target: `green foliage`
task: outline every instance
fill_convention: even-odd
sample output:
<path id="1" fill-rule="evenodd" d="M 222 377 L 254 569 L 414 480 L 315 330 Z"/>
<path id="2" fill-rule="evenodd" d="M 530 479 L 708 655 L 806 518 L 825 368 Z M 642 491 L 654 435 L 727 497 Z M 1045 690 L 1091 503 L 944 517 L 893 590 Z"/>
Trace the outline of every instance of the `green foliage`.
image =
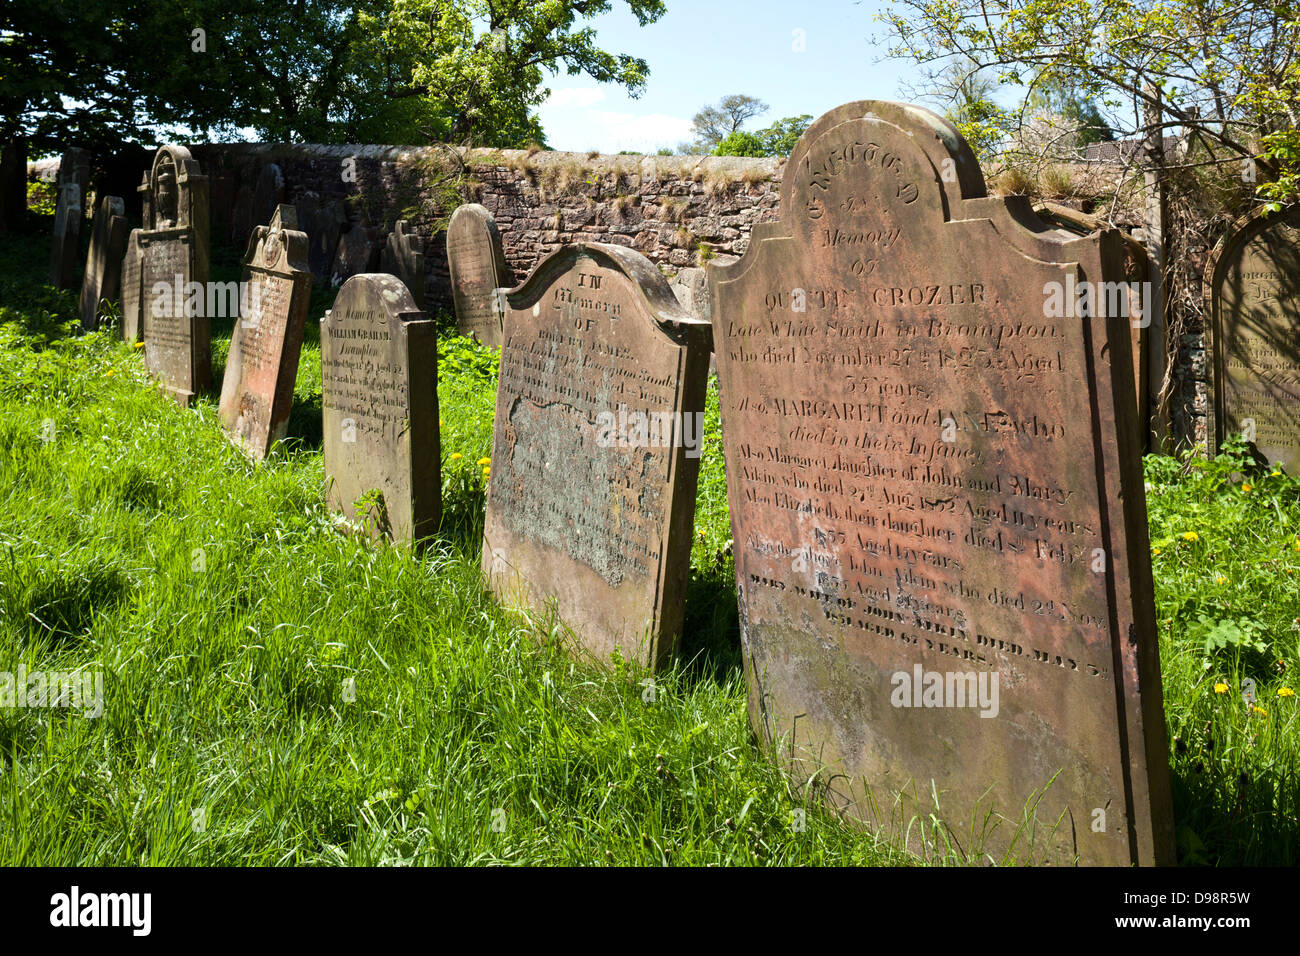
<path id="1" fill-rule="evenodd" d="M 692 132 L 695 140 L 683 148 L 683 152 L 711 154 L 724 139 L 740 130 L 743 124 L 753 117 L 761 114 L 768 109 L 767 104 L 749 95 L 733 94 L 723 97 L 717 104 L 703 107 L 693 118 Z"/>
<path id="2" fill-rule="evenodd" d="M 43 215 L 54 215 L 57 207 L 57 190 L 54 183 L 39 181 L 29 182 L 27 186 L 27 206 L 31 212 Z"/>
<path id="3" fill-rule="evenodd" d="M 798 116 L 782 118 L 756 134 L 762 142 L 764 151 L 763 155 L 774 157 L 785 157 L 790 155 L 799 139 L 811 124 L 814 118 L 811 114 L 802 114 Z"/>
<path id="4" fill-rule="evenodd" d="M 767 155 L 763 141 L 755 134 L 742 130 L 738 130 L 729 134 L 718 143 L 713 152 L 714 156 L 729 156 L 762 157 Z"/>

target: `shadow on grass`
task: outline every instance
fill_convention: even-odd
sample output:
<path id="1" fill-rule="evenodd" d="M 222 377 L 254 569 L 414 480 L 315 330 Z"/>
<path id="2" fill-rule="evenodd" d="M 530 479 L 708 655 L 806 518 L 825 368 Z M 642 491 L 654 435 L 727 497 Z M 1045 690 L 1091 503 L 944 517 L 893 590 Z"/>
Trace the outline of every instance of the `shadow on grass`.
<path id="1" fill-rule="evenodd" d="M 28 638 L 62 644 L 82 639 L 88 634 L 97 611 L 109 609 L 118 604 L 127 593 L 128 583 L 122 574 L 115 568 L 88 566 L 81 568 L 29 568 L 29 573 L 13 577 L 0 593 L 0 605 L 6 617 L 20 624 Z"/>
<path id="2" fill-rule="evenodd" d="M 720 556 L 706 568 L 693 567 L 688 585 L 682 637 L 679 654 L 688 685 L 705 681 L 722 684 L 742 668 L 734 566 L 731 556 Z"/>
<path id="3" fill-rule="evenodd" d="M 1245 772 L 1225 773 L 1214 761 L 1190 758 L 1176 760 L 1172 772 L 1174 817 L 1177 828 L 1178 859 L 1179 865 L 1236 866 L 1294 865 L 1300 861 L 1300 781 L 1294 768 L 1278 767 L 1252 777 Z"/>

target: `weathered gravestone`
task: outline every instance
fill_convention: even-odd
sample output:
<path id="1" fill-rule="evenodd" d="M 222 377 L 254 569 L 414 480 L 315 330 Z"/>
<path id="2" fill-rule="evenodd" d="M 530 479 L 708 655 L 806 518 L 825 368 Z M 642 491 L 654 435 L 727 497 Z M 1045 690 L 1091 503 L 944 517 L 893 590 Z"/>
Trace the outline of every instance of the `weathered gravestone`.
<path id="1" fill-rule="evenodd" d="M 1300 206 L 1291 206 L 1273 214 L 1260 210 L 1238 221 L 1221 241 L 1207 265 L 1204 284 L 1209 336 L 1207 347 L 1213 385 L 1207 424 L 1207 437 L 1214 450 L 1233 434 L 1243 434 L 1264 458 L 1276 465 L 1300 466 Z"/>
<path id="2" fill-rule="evenodd" d="M 382 254 L 382 271 L 399 277 L 406 284 L 418 306 L 423 310 L 425 298 L 425 271 L 424 240 L 410 226 L 407 220 L 398 220 L 392 233 L 388 235 Z"/>
<path id="3" fill-rule="evenodd" d="M 1084 282 L 1119 281 L 1124 248 L 1116 232 L 1078 238 L 1044 226 L 1022 197 L 988 198 L 975 156 L 951 125 L 925 109 L 866 100 L 837 108 L 814 122 L 792 153 L 783 179 L 779 222 L 759 225 L 742 261 L 711 272 L 714 332 L 750 718 L 758 736 L 798 782 L 817 778 L 830 802 L 896 836 L 935 811 L 966 852 L 1037 861 L 1153 864 L 1173 861 L 1168 763 L 1127 320 L 1079 317 L 1077 296 Z"/>
<path id="4" fill-rule="evenodd" d="M 144 226 L 137 235 L 141 258 L 141 308 L 147 366 L 165 389 L 182 406 L 211 387 L 210 315 L 208 310 L 209 246 L 207 180 L 187 149 L 179 146 L 160 147 L 141 188 Z"/>
<path id="5" fill-rule="evenodd" d="M 275 211 L 285 199 L 285 179 L 278 165 L 274 163 L 268 163 L 261 168 L 254 191 L 252 201 L 252 226 L 267 225 Z"/>
<path id="6" fill-rule="evenodd" d="M 128 233 L 124 202 L 120 197 L 106 196 L 101 199 L 92 221 L 91 240 L 85 267 L 79 301 L 79 313 L 83 329 L 93 330 L 99 327 L 99 305 L 104 299 L 116 300 L 119 296 L 123 259 Z"/>
<path id="7" fill-rule="evenodd" d="M 495 305 L 494 290 L 510 284 L 510 273 L 506 265 L 500 235 L 494 219 L 486 208 L 478 204 L 465 204 L 455 210 L 448 225 L 447 236 L 447 255 L 458 328 L 462 334 L 472 335 L 484 344 L 498 349 L 502 343 L 501 316 Z"/>
<path id="8" fill-rule="evenodd" d="M 296 229 L 297 219 L 293 205 L 281 205 L 273 215 L 269 226 L 257 226 L 247 254 L 239 306 L 240 317 L 233 329 L 219 405 L 219 421 L 241 448 L 255 461 L 264 458 L 275 441 L 284 438 L 291 408 L 312 283 L 307 266 L 307 235 Z"/>
<path id="9" fill-rule="evenodd" d="M 80 148 L 69 148 L 61 157 L 56 178 L 57 196 L 51 255 L 50 282 L 58 288 L 74 288 L 76 281 L 76 271 L 80 258 L 80 236 L 88 194 L 90 173 L 88 152 Z"/>
<path id="10" fill-rule="evenodd" d="M 331 277 L 331 268 L 339 240 L 341 228 L 346 219 L 342 201 L 323 202 L 317 193 L 304 191 L 296 197 L 295 204 L 298 211 L 299 228 L 308 236 L 308 264 L 313 277 L 323 283 L 328 283 Z"/>
<path id="11" fill-rule="evenodd" d="M 238 246 L 246 244 L 254 226 L 253 204 L 254 200 L 252 189 L 246 185 L 240 187 L 236 190 L 230 218 L 231 223 L 229 236 L 232 242 Z"/>
<path id="12" fill-rule="evenodd" d="M 574 633 L 585 653 L 605 662 L 613 651 L 654 668 L 670 661 L 681 627 L 689 565 L 711 327 L 681 310 L 661 273 L 639 253 L 616 245 L 569 245 L 545 259 L 523 285 L 503 294 L 506 304 L 482 557 L 487 583 L 503 602 L 544 611 L 552 607 Z"/>
<path id="13" fill-rule="evenodd" d="M 140 229 L 132 229 L 129 234 L 121 266 L 122 322 L 122 336 L 125 341 L 132 344 L 143 341 L 142 300 L 141 274 L 142 268 L 142 257 L 139 241 Z"/>
<path id="14" fill-rule="evenodd" d="M 81 224 L 84 216 L 82 205 L 86 198 L 81 187 L 74 179 L 65 180 L 60 173 L 51 252 L 50 281 L 57 289 L 73 288 L 76 280 L 76 269 L 80 251 Z"/>
<path id="15" fill-rule="evenodd" d="M 436 326 L 416 306 L 404 284 L 394 276 L 362 273 L 343 283 L 332 308 L 321 321 L 324 458 L 330 508 L 350 521 L 363 521 L 373 537 L 385 536 L 406 545 L 431 536 L 440 525 L 441 487 L 438 417 Z"/>
<path id="16" fill-rule="evenodd" d="M 354 221 L 350 227 L 345 228 L 337 245 L 331 269 L 331 283 L 336 286 L 342 285 L 347 279 L 356 275 L 378 272 L 380 266 L 382 245 L 370 226 Z"/>

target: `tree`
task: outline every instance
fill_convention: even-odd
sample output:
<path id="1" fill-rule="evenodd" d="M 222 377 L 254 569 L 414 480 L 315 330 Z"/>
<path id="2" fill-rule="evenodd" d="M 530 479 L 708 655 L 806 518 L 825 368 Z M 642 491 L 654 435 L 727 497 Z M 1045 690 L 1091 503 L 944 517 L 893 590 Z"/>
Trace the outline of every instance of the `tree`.
<path id="1" fill-rule="evenodd" d="M 1001 0 L 983 0 L 977 16 L 942 0 L 896 0 L 895 8 L 881 15 L 895 35 L 890 54 L 928 65 L 963 59 L 997 74 L 999 81 L 1026 87 L 1019 108 L 1006 113 L 1007 129 L 1020 128 L 1033 112 L 1035 97 L 1064 89 L 1084 103 L 1097 104 L 1118 131 L 1159 143 L 1165 133 L 1179 129 L 1199 148 L 1203 163 L 1240 164 L 1244 170 L 1259 171 L 1261 195 L 1274 201 L 1300 193 L 1300 138 L 1295 131 L 1300 93 L 1300 21 L 1293 0 Z"/>
<path id="2" fill-rule="evenodd" d="M 693 128 L 694 142 L 683 151 L 712 153 L 721 141 L 738 130 L 750 119 L 767 111 L 769 107 L 758 99 L 746 95 L 734 94 L 722 98 L 716 106 L 704 106 L 693 118 Z"/>
<path id="3" fill-rule="evenodd" d="M 761 140 L 764 151 L 763 155 L 775 157 L 789 156 L 799 139 L 811 124 L 814 118 L 811 114 L 802 114 L 795 117 L 788 117 L 778 120 L 770 126 L 758 132 L 757 136 Z"/>
<path id="4" fill-rule="evenodd" d="M 763 157 L 769 155 L 761 138 L 756 134 L 742 130 L 735 130 L 722 139 L 713 151 L 713 155 L 720 156 Z"/>

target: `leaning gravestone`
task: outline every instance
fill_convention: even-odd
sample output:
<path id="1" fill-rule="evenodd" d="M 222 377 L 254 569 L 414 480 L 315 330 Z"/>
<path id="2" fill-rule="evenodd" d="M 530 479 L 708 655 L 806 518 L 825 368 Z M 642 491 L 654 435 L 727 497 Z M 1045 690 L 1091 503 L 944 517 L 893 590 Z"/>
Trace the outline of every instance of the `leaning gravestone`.
<path id="1" fill-rule="evenodd" d="M 1168 767 L 1128 325 L 1124 317 L 1081 318 L 1075 298 L 1085 279 L 1118 281 L 1123 245 L 1115 232 L 1076 238 L 1040 223 L 1023 197 L 988 198 L 975 156 L 952 126 L 926 109 L 864 100 L 837 108 L 815 122 L 792 152 L 783 178 L 779 222 L 760 224 L 742 261 L 711 272 L 715 344 L 750 717 L 757 734 L 796 781 L 820 780 L 828 800 L 876 828 L 917 841 L 915 821 L 936 813 L 967 854 L 1095 864 L 1165 863 L 1174 860 Z"/>
<path id="2" fill-rule="evenodd" d="M 295 200 L 300 228 L 308 237 L 308 266 L 314 278 L 323 283 L 328 283 L 331 277 L 331 268 L 337 248 L 342 226 L 346 219 L 342 202 L 338 200 L 323 202 L 317 193 L 306 191 L 297 196 Z"/>
<path id="3" fill-rule="evenodd" d="M 53 238 L 52 243 L 50 277 L 51 284 L 60 289 L 75 288 L 77 267 L 80 260 L 80 243 L 81 231 L 88 195 L 90 173 L 88 152 L 80 148 L 70 148 L 64 152 L 61 158 L 56 179 L 57 195 Z"/>
<path id="4" fill-rule="evenodd" d="M 246 258 L 239 319 L 233 329 L 217 417 L 236 443 L 254 460 L 264 459 L 274 442 L 285 437 L 291 407 L 312 283 L 307 267 L 308 237 L 296 229 L 297 219 L 293 205 L 281 205 L 273 215 L 270 225 L 257 227 Z"/>
<path id="5" fill-rule="evenodd" d="M 1207 265 L 1204 284 L 1209 334 L 1208 350 L 1213 385 L 1207 425 L 1207 438 L 1215 449 L 1233 434 L 1243 434 L 1267 460 L 1276 465 L 1300 466 L 1300 206 L 1292 206 L 1275 213 L 1260 210 L 1238 221 L 1221 241 Z"/>
<path id="6" fill-rule="evenodd" d="M 421 237 L 411 229 L 408 220 L 398 220 L 392 233 L 388 235 L 382 254 L 382 271 L 399 277 L 406 284 L 418 306 L 423 310 L 425 297 L 425 268 L 424 243 Z"/>
<path id="7" fill-rule="evenodd" d="M 142 267 L 142 258 L 139 240 L 141 229 L 132 229 L 128 237 L 121 265 L 122 323 L 122 336 L 125 341 L 132 344 L 143 341 L 142 300 L 141 275 Z"/>
<path id="8" fill-rule="evenodd" d="M 122 262 L 128 233 L 124 202 L 120 197 L 106 196 L 101 199 L 92 221 L 91 240 L 85 268 L 79 302 L 79 313 L 83 330 L 93 330 L 99 327 L 99 305 L 106 299 L 115 300 L 119 298 Z"/>
<path id="9" fill-rule="evenodd" d="M 137 236 L 141 258 L 141 308 L 147 366 L 165 389 L 179 404 L 186 405 L 211 386 L 210 318 L 207 307 L 209 268 L 209 246 L 207 181 L 186 148 L 178 146 L 160 147 L 141 188 L 144 226 Z"/>
<path id="10" fill-rule="evenodd" d="M 637 252 L 616 245 L 569 245 L 544 260 L 522 286 L 506 293 L 504 328 L 482 556 L 487 583 L 503 602 L 545 611 L 551 607 L 576 636 L 583 651 L 603 661 L 614 651 L 650 667 L 664 666 L 671 659 L 681 627 L 690 554 L 711 327 L 682 310 L 656 267 Z"/>
<path id="11" fill-rule="evenodd" d="M 394 276 L 362 273 L 343 283 L 332 308 L 321 321 L 323 433 L 329 508 L 352 521 L 362 520 L 371 535 L 406 545 L 430 537 L 440 525 L 441 487 L 438 415 L 436 324 L 417 309 L 405 285 Z"/>
<path id="12" fill-rule="evenodd" d="M 493 216 L 486 208 L 478 204 L 465 204 L 455 210 L 448 225 L 447 236 L 447 255 L 458 328 L 462 334 L 475 336 L 483 344 L 499 349 L 502 341 L 501 316 L 494 299 L 494 289 L 510 285 L 510 273 L 506 265 L 500 235 Z"/>
<path id="13" fill-rule="evenodd" d="M 74 177 L 65 178 L 61 169 L 58 181 L 58 190 L 51 252 L 50 283 L 57 288 L 66 289 L 74 287 L 77 263 L 79 259 L 81 227 L 85 197 L 84 191 Z"/>

